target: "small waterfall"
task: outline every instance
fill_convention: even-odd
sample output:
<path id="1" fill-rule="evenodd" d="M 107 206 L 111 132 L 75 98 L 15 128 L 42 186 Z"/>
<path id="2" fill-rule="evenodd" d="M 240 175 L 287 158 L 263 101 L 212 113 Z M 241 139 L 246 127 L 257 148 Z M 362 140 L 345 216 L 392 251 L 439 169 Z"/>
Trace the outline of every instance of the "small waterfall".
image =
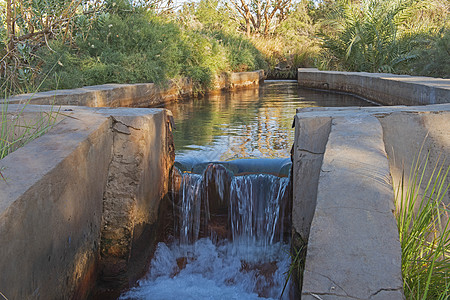
<path id="1" fill-rule="evenodd" d="M 179 209 L 180 213 L 179 218 L 180 242 L 183 244 L 188 244 L 198 240 L 200 230 L 201 210 L 201 206 L 203 179 L 201 175 L 193 174 L 189 174 L 189 176 L 182 175 L 180 194 L 181 198 L 179 202 L 180 207 Z"/>
<path id="2" fill-rule="evenodd" d="M 138 282 L 139 286 L 122 295 L 119 299 L 174 299 L 216 299 L 221 300 L 236 299 L 251 300 L 256 299 L 280 299 L 290 262 L 289 245 L 284 238 L 289 220 L 289 178 L 283 178 L 267 174 L 255 174 L 236 176 L 221 164 L 209 164 L 201 175 L 174 170 L 172 182 L 174 229 L 172 242 L 166 243 L 160 242 L 153 257 L 149 273 Z M 289 292 L 285 292 L 282 299 L 289 299 Z"/>
<path id="3" fill-rule="evenodd" d="M 262 174 L 254 174 L 234 177 L 231 183 L 229 208 L 230 214 L 231 231 L 233 240 L 246 243 L 255 243 L 263 246 L 267 246 L 283 240 L 283 220 L 286 202 L 287 198 L 286 193 L 289 182 L 289 178 L 280 178 L 272 175 Z"/>
<path id="4" fill-rule="evenodd" d="M 179 235 L 179 242 L 185 245 L 193 243 L 201 237 L 217 238 L 217 236 L 230 239 L 240 244 L 256 244 L 262 246 L 267 246 L 277 242 L 283 241 L 285 216 L 288 203 L 288 192 L 289 178 L 265 174 L 254 174 L 239 176 L 235 176 L 220 164 L 209 164 L 202 175 L 197 174 L 176 172 L 174 176 L 178 178 L 172 181 L 177 183 L 173 188 L 174 201 L 175 230 Z M 225 222 L 218 231 L 216 219 L 221 217 Z M 225 237 L 223 232 L 225 228 L 227 232 Z"/>

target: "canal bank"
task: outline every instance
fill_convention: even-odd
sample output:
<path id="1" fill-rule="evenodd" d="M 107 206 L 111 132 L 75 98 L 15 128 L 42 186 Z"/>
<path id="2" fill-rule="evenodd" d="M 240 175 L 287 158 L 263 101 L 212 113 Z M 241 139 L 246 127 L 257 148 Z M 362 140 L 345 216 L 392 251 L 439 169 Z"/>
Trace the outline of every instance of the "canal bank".
<path id="1" fill-rule="evenodd" d="M 133 256 L 133 246 L 143 228 L 148 228 L 147 232 L 155 234 L 155 217 L 159 214 L 158 210 L 149 212 L 149 207 L 156 208 L 167 190 L 161 189 L 152 197 L 138 196 L 148 189 L 166 185 L 167 170 L 172 160 L 171 133 L 172 125 L 170 113 L 157 109 L 89 109 L 82 107 L 61 107 L 61 111 L 68 116 L 45 135 L 2 160 L 2 173 L 9 178 L 8 184 L 2 183 L 2 191 L 9 191 L 2 196 L 1 235 L 8 247 L 3 248 L 2 269 L 11 269 L 14 262 L 27 258 L 16 273 L 12 272 L 10 277 L 2 277 L 2 293 L 11 298 L 15 295 L 48 299 L 60 299 L 62 293 L 69 298 L 84 298 L 91 286 L 96 275 L 104 276 L 114 284 L 116 278 L 123 280 Z M 449 141 L 440 125 L 448 121 L 448 105 L 415 107 L 355 109 L 345 108 L 306 109 L 296 115 L 296 142 L 302 140 L 299 135 L 310 132 L 306 137 L 312 143 L 322 143 L 321 145 L 300 147 L 304 153 L 323 155 L 318 166 L 307 170 L 318 170 L 318 174 L 304 177 L 317 180 L 318 196 L 312 197 L 318 202 L 312 213 L 309 205 L 312 224 L 309 231 L 311 245 L 308 249 L 308 256 L 315 255 L 313 249 L 323 249 L 324 239 L 332 241 L 342 237 L 351 255 L 357 236 L 338 231 L 348 225 L 348 229 L 356 230 L 351 223 L 354 209 L 347 219 L 338 214 L 330 216 L 344 222 L 342 226 L 335 226 L 325 235 L 320 223 L 316 227 L 313 216 L 319 216 L 330 197 L 326 195 L 345 188 L 364 178 L 368 178 L 365 184 L 377 194 L 380 188 L 386 197 L 372 197 L 374 208 L 367 211 L 377 214 L 378 206 L 382 207 L 381 215 L 388 217 L 389 183 L 384 178 L 393 168 L 386 169 L 388 146 L 401 148 L 400 136 L 414 144 L 421 144 L 420 138 L 414 135 L 416 128 L 422 128 L 421 132 L 433 127 L 436 141 Z M 310 278 L 313 285 L 325 284 L 327 289 L 304 288 L 305 297 L 320 293 L 343 298 L 366 294 L 355 294 L 345 284 L 352 285 L 351 277 L 344 283 L 337 281 L 344 291 L 335 292 L 336 286 L 320 276 Z M 386 293 L 395 298 L 399 295 L 397 270 L 392 269 L 396 279 L 391 286 L 373 284 L 368 292 L 373 298 L 382 297 Z M 363 272 L 378 276 L 383 267 L 396 266 L 395 262 L 381 262 L 377 272 L 370 268 L 375 258 L 367 263 L 362 257 L 358 269 L 348 269 L 355 277 Z M 241 123 L 230 127 L 230 133 L 247 130 L 250 137 L 254 131 L 256 146 L 262 122 L 254 122 L 255 126 Z M 265 130 L 271 132 L 278 120 L 264 111 L 267 107 L 256 101 L 255 105 L 267 119 Z M 294 202 L 293 223 L 299 222 L 298 210 L 303 204 Z M 316 253 L 316 259 L 311 259 L 312 270 L 320 270 L 320 265 L 313 262 L 325 255 Z M 239 95 L 228 101 L 231 109 L 243 99 Z M 331 150 L 340 148 L 349 150 L 342 158 Z M 33 111 L 51 109 L 47 106 L 30 106 L 26 109 Z M 112 263 L 107 268 L 102 260 L 105 254 L 110 255 Z M 355 173 L 347 172 L 348 163 L 355 161 Z M 289 154 L 290 145 L 283 143 L 280 152 Z M 245 115 L 250 104 L 244 101 L 241 112 Z M 321 123 L 324 117 L 324 126 L 316 126 L 308 121 Z M 286 111 L 289 115 L 289 126 L 295 113 Z M 187 117 L 183 126 L 194 125 Z M 391 245 L 395 257 L 397 249 L 394 241 Z M 301 232 L 301 225 L 293 225 L 296 231 Z M 293 107 L 300 104 L 287 98 Z M 319 182 L 323 175 L 329 184 Z M 442 116 L 440 120 L 423 116 Z M 321 192 L 320 185 L 331 189 Z M 364 167 L 367 154 L 369 168 Z M 68 168 L 64 172 L 56 170 L 60 167 Z M 325 171 L 335 170 L 333 177 Z M 200 110 L 193 104 L 192 112 Z M 364 147 L 357 144 L 353 140 L 361 141 Z M 385 231 L 383 222 L 377 224 Z M 309 161 L 305 154 L 302 163 Z M 364 235 L 363 226 L 358 234 Z M 140 273 L 147 268 L 142 264 Z M 223 109 L 222 104 L 218 101 L 218 108 Z M 397 123 L 404 118 L 410 121 Z M 17 110 L 12 104 L 8 109 Z M 294 172 L 301 170 L 294 165 Z M 361 157 L 352 156 L 364 152 Z M 304 120 L 305 125 L 297 127 Z M 240 121 L 235 116 L 230 119 Z M 161 148 L 157 152 L 153 147 Z"/>

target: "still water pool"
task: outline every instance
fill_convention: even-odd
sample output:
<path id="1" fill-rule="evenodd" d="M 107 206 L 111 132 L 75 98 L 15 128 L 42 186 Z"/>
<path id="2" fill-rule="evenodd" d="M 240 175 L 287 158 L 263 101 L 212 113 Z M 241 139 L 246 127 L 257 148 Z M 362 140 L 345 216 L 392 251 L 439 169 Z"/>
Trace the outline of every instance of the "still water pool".
<path id="1" fill-rule="evenodd" d="M 274 158 L 289 157 L 294 135 L 292 127 L 293 118 L 297 108 L 312 107 L 361 106 L 370 106 L 374 104 L 351 95 L 324 92 L 299 88 L 296 81 L 265 81 L 259 88 L 240 90 L 231 92 L 209 95 L 204 98 L 168 104 L 164 107 L 173 112 L 176 126 L 174 136 L 177 161 L 203 162 L 208 161 L 223 161 L 246 158 Z"/>

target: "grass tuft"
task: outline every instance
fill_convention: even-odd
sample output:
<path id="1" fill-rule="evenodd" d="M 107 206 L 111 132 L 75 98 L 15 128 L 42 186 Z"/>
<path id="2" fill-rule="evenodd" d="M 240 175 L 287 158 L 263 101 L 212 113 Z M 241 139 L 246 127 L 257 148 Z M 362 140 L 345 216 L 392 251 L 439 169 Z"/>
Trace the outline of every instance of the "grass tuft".
<path id="1" fill-rule="evenodd" d="M 301 293 L 303 278 L 303 274 L 305 266 L 306 253 L 307 249 L 307 243 L 297 232 L 293 237 L 291 243 L 291 251 L 289 254 L 291 258 L 291 263 L 289 269 L 286 273 L 286 277 L 284 285 L 279 299 L 283 299 L 283 296 L 286 290 L 290 285 L 289 283 L 294 284 L 295 290 L 290 291 L 297 295 Z M 289 290 L 287 294 L 290 294 Z"/>
<path id="2" fill-rule="evenodd" d="M 0 125 L 0 160 L 19 148 L 23 146 L 47 132 L 50 129 L 55 125 L 57 118 L 60 114 L 60 107 L 56 108 L 52 105 L 48 111 L 44 111 L 37 113 L 32 117 L 28 118 L 24 116 L 25 110 L 34 94 L 22 105 L 18 106 L 17 110 L 13 112 L 9 107 L 8 96 L 6 92 L 3 101 L 0 101 L 1 110 Z M 2 172 L 4 168 L 0 166 L 0 180 L 6 181 L 7 178 L 4 176 Z"/>
<path id="3" fill-rule="evenodd" d="M 427 180 L 424 175 L 429 161 L 428 154 L 424 159 L 420 159 L 420 152 L 418 158 L 413 161 L 410 177 L 407 181 L 403 175 L 396 193 L 396 210 L 395 215 L 397 222 L 402 252 L 402 272 L 406 299 L 449 299 L 450 295 L 450 237 L 449 208 L 443 201 L 450 185 L 446 183 L 450 168 L 444 169 L 443 165 L 439 166 L 439 162 L 434 166 L 431 177 Z"/>

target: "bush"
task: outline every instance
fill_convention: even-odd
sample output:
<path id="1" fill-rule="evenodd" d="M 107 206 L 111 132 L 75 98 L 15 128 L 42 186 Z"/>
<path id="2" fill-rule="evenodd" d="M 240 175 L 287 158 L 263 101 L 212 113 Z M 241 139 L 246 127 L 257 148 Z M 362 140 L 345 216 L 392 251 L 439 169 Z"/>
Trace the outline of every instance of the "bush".
<path id="1" fill-rule="evenodd" d="M 244 36 L 236 34 L 226 33 L 222 31 L 216 31 L 209 34 L 214 38 L 219 41 L 221 45 L 225 48 L 227 60 L 230 66 L 230 71 L 236 72 L 251 71 L 259 69 L 265 69 L 267 65 L 264 58 L 260 52 L 253 44 L 250 39 Z"/>
<path id="2" fill-rule="evenodd" d="M 218 31 L 214 33 L 197 31 L 188 29 L 184 30 L 174 23 L 138 9 L 134 9 L 127 13 L 104 13 L 98 16 L 91 25 L 89 31 L 80 28 L 76 33 L 76 48 L 58 41 L 53 42 L 51 46 L 54 52 L 44 47 L 39 54 L 43 62 L 40 77 L 41 81 L 45 74 L 52 73 L 49 79 L 43 85 L 43 89 L 70 88 L 107 83 L 127 83 L 150 82 L 162 84 L 169 79 L 180 77 L 190 77 L 199 86 L 207 87 L 215 75 L 224 71 L 248 71 L 265 67 L 264 61 L 259 52 L 246 38 Z"/>
<path id="3" fill-rule="evenodd" d="M 313 66 L 320 50 L 319 44 L 316 35 L 317 27 L 310 14 L 315 10 L 313 4 L 309 1 L 304 0 L 296 4 L 288 17 L 277 29 L 274 35 L 268 39 L 258 38 L 256 40 L 258 47 L 265 55 L 269 63 L 269 71 L 268 76 L 271 78 L 296 78 L 298 67 L 308 67 Z"/>
<path id="4" fill-rule="evenodd" d="M 431 40 L 431 42 L 427 43 L 418 54 L 418 59 L 411 63 L 411 72 L 419 75 L 437 77 L 450 78 L 450 28 L 442 28 Z"/>
<path id="5" fill-rule="evenodd" d="M 347 0 L 339 0 L 326 21 L 335 31 L 323 32 L 324 46 L 327 51 L 332 68 L 342 69 L 350 71 L 383 72 L 394 72 L 399 65 L 414 57 L 409 44 L 410 39 L 400 39 L 399 26 L 403 19 L 403 14 L 413 1 L 407 0 L 390 1 L 386 0 L 371 0 L 357 3 Z"/>
<path id="6" fill-rule="evenodd" d="M 239 24 L 232 18 L 229 11 L 225 6 L 221 5 L 218 0 L 202 0 L 195 4 L 195 10 L 194 14 L 196 19 L 201 23 L 203 30 L 216 31 L 223 31 L 229 33 L 236 32 Z"/>
<path id="7" fill-rule="evenodd" d="M 402 73 L 414 75 L 420 74 L 430 76 L 449 76 L 448 60 L 449 54 L 445 39 L 447 30 L 442 29 L 440 34 L 436 34 L 441 27 L 448 28 L 448 13 L 450 6 L 440 1 L 431 0 L 427 1 L 421 0 L 368 0 L 357 2 L 346 0 L 340 0 L 320 8 L 321 28 L 324 50 L 321 55 L 320 68 L 352 71 Z"/>

